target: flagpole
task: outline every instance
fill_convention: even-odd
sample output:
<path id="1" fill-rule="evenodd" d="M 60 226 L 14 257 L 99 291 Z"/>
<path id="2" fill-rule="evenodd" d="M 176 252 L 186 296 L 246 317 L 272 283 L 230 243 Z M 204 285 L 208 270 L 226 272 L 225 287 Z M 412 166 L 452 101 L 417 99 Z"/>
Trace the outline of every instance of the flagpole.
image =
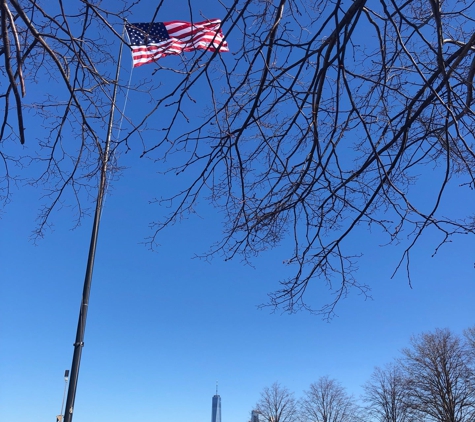
<path id="1" fill-rule="evenodd" d="M 110 146 L 118 83 L 123 43 L 121 42 L 115 79 L 107 133 L 105 145 L 101 155 L 101 171 L 93 225 L 92 230 L 86 270 L 78 322 L 72 362 L 70 374 L 70 379 L 65 409 L 64 422 L 71 422 L 73 416 L 82 349 L 84 345 L 84 339 L 92 278 L 94 262 L 101 216 L 107 182 L 107 172 L 110 155 Z"/>

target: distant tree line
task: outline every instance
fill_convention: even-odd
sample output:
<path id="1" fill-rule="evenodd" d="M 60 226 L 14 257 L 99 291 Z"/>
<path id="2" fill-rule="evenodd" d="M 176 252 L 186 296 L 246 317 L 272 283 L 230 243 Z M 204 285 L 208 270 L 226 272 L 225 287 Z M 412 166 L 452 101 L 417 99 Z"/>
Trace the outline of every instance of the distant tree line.
<path id="1" fill-rule="evenodd" d="M 284 422 L 475 422 L 475 326 L 465 330 L 464 336 L 457 335 L 448 329 L 439 329 L 412 337 L 409 347 L 403 349 L 400 357 L 383 367 L 376 367 L 370 378 L 363 386 L 363 394 L 359 399 L 349 394 L 339 382 L 327 376 L 320 377 L 316 382 L 312 383 L 299 400 L 293 393 L 277 382 L 264 388 L 252 414 L 253 422 Z"/>

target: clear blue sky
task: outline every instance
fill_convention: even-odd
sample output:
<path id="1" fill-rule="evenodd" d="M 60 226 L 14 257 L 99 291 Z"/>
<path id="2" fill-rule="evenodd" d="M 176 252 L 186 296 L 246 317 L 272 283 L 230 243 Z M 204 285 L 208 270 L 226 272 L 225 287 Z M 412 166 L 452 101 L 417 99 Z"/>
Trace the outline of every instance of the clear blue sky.
<path id="1" fill-rule="evenodd" d="M 278 381 L 299 395 L 321 376 L 328 375 L 340 381 L 356 397 L 376 366 L 389 363 L 408 342 L 412 334 L 447 327 L 458 333 L 475 323 L 474 240 L 467 236 L 445 246 L 432 258 L 433 239 L 425 236 L 412 257 L 412 290 L 403 273 L 390 280 L 399 256 L 397 247 L 378 247 L 377 234 L 362 232 L 354 247 L 365 255 L 360 259 L 358 278 L 372 287 L 372 300 L 366 300 L 355 293 L 339 305 L 336 318 L 329 323 L 309 314 L 284 315 L 257 308 L 289 270 L 281 263 L 286 257 L 286 244 L 255 259 L 253 267 L 243 265 L 239 260 L 224 262 L 217 257 L 211 263 L 191 258 L 204 250 L 222 234 L 218 213 L 203 202 L 198 210 L 201 217 L 190 218 L 165 231 L 155 252 L 149 251 L 142 241 L 150 234 L 149 224 L 162 212 L 148 201 L 167 192 L 174 185 L 173 177 L 160 175 L 154 162 L 138 158 L 138 150 L 119 157 L 119 164 L 126 167 L 120 179 L 114 182 L 106 202 L 101 225 L 74 418 L 75 422 L 150 420 L 168 422 L 209 422 L 211 415 L 211 398 L 218 380 L 222 404 L 223 422 L 248 422 L 250 412 L 264 387 Z M 64 210 L 55 214 L 53 230 L 35 246 L 30 240 L 37 213 L 39 190 L 19 185 L 11 202 L 0 214 L 1 307 L 0 312 L 0 420 L 6 422 L 53 421 L 60 410 L 64 384 L 63 371 L 70 368 L 92 220 L 86 217 L 79 228 L 72 230 L 71 214 Z M 454 189 L 447 213 L 475 205 L 474 197 Z M 187 19 L 185 3 L 175 2 L 159 20 Z M 146 21 L 149 14 L 145 5 L 138 5 L 132 17 L 137 21 Z M 134 77 L 150 75 L 151 69 L 135 69 Z M 311 288 L 310 295 L 328 295 L 324 288 Z M 129 107 L 136 113 L 140 105 L 131 103 Z M 213 1 L 204 7 L 209 16 Z M 428 186 L 421 185 L 421 196 Z"/>

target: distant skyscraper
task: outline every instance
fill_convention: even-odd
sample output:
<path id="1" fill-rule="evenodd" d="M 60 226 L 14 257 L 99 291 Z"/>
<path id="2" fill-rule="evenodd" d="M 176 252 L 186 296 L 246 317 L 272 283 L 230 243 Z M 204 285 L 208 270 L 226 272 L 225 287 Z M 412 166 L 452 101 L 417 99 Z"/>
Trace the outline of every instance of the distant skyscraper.
<path id="1" fill-rule="evenodd" d="M 218 394 L 218 390 L 216 386 L 216 395 L 213 396 L 212 401 L 212 417 L 211 422 L 221 422 L 221 399 L 219 395 Z"/>
<path id="2" fill-rule="evenodd" d="M 259 419 L 260 412 L 256 411 L 258 410 L 253 410 L 251 413 L 251 421 L 249 422 L 260 422 L 260 417 Z"/>

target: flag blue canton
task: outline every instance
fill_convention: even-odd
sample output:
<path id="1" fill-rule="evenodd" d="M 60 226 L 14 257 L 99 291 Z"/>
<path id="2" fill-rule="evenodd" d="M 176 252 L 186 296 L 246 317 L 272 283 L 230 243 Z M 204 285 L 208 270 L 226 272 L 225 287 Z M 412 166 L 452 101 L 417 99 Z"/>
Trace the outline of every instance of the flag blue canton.
<path id="1" fill-rule="evenodd" d="M 127 27 L 130 40 L 130 44 L 133 46 L 137 46 L 146 45 L 153 43 L 159 43 L 168 40 L 170 37 L 168 32 L 163 22 L 159 22 L 155 23 L 136 23 Z"/>

